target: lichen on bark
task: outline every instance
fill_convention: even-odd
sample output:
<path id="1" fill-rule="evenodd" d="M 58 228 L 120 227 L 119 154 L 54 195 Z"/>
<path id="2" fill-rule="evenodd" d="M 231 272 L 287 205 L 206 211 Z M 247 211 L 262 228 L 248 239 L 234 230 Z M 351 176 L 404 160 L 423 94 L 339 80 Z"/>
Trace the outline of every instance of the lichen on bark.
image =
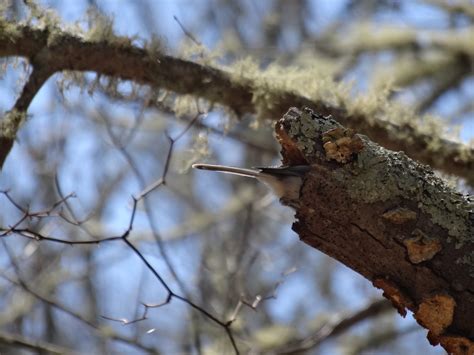
<path id="1" fill-rule="evenodd" d="M 474 339 L 472 323 L 474 316 L 474 278 L 470 277 L 474 269 L 474 262 L 470 257 L 474 251 L 474 204 L 472 199 L 455 191 L 429 168 L 409 158 L 402 152 L 390 151 L 376 144 L 366 137 L 348 130 L 330 117 L 320 115 L 308 109 L 299 110 L 292 107 L 276 125 L 276 135 L 282 147 L 283 163 L 287 165 L 310 164 L 311 170 L 305 175 L 293 227 L 302 241 L 333 257 L 372 281 L 383 280 L 404 295 L 396 306 L 416 312 L 426 299 L 440 293 L 453 300 L 453 320 L 439 331 L 431 342 L 440 343 L 445 346 L 444 337 L 458 336 L 469 341 Z"/>
<path id="2" fill-rule="evenodd" d="M 469 220 L 473 218 L 474 208 L 474 202 L 471 198 L 458 193 L 440 178 L 427 166 L 418 163 L 408 157 L 402 152 L 395 152 L 387 150 L 372 142 L 364 135 L 357 135 L 363 143 L 364 148 L 354 153 L 357 159 L 347 164 L 342 164 L 338 169 L 334 169 L 334 177 L 347 187 L 347 191 L 354 200 L 370 203 L 392 199 L 396 197 L 403 199 L 416 200 L 418 209 L 431 216 L 432 222 L 446 229 L 450 237 L 447 241 L 455 243 L 458 248 L 465 243 L 474 243 L 474 230 Z M 277 135 L 284 125 L 289 137 L 308 162 L 337 160 L 330 156 L 327 149 L 318 149 L 318 145 L 324 147 L 325 140 L 321 138 L 330 130 L 339 130 L 343 127 L 329 117 L 318 116 L 308 111 L 302 111 L 297 120 L 288 113 L 278 124 Z"/>

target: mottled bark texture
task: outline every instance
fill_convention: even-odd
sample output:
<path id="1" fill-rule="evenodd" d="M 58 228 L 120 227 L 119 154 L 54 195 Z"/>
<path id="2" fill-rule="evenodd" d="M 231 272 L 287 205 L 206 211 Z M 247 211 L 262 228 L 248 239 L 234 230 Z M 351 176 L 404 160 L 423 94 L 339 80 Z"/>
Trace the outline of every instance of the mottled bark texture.
<path id="1" fill-rule="evenodd" d="M 316 114 L 309 109 L 299 110 L 292 108 L 276 125 L 277 136 L 282 146 L 283 163 L 287 165 L 310 164 L 312 168 L 305 178 L 293 228 L 304 242 L 338 260 L 373 282 L 394 305 L 403 317 L 408 309 L 413 311 L 418 323 L 429 330 L 428 338 L 432 344 L 441 344 L 447 351 L 462 354 L 474 354 L 474 201 L 451 188 L 428 167 L 411 160 L 402 152 L 389 151 L 372 142 L 366 137 L 343 127 L 333 119 Z"/>

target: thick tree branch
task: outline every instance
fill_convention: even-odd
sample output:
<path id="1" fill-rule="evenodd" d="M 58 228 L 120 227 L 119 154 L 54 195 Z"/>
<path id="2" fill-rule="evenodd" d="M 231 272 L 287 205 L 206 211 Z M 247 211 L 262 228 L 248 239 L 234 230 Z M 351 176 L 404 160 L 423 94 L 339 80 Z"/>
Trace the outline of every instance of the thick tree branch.
<path id="1" fill-rule="evenodd" d="M 265 111 L 267 118 L 277 119 L 291 106 L 309 106 L 324 115 L 330 114 L 338 121 L 361 132 L 390 149 L 403 151 L 411 157 L 442 171 L 466 178 L 469 182 L 474 182 L 474 150 L 455 142 L 440 139 L 437 145 L 433 145 L 433 137 L 419 131 L 415 125 L 396 125 L 385 120 L 367 117 L 363 114 L 348 114 L 345 108 L 332 106 L 322 100 L 311 100 L 293 92 L 263 87 L 261 83 L 247 79 L 240 79 L 223 70 L 195 63 L 131 45 L 129 40 L 121 38 L 113 38 L 101 41 L 89 40 L 57 29 L 51 30 L 9 23 L 2 20 L 0 24 L 0 57 L 13 56 L 27 57 L 33 64 L 38 60 L 52 72 L 67 70 L 82 71 L 93 71 L 100 75 L 107 75 L 173 91 L 179 94 L 191 94 L 228 107 L 238 114 L 255 113 L 260 109 L 254 100 L 258 92 L 265 91 L 270 100 Z M 0 166 L 4 161 L 12 145 L 6 144 L 0 153 Z"/>
<path id="2" fill-rule="evenodd" d="M 373 143 L 369 139 L 343 127 L 333 120 L 313 113 L 309 110 L 292 109 L 277 123 L 276 130 L 283 149 L 284 164 L 292 165 L 309 164 L 312 168 L 305 178 L 296 214 L 297 222 L 292 226 L 303 241 L 340 261 L 373 282 L 376 287 L 381 288 L 403 316 L 409 308 L 419 323 L 429 330 L 428 337 L 432 344 L 441 343 L 446 350 L 465 354 L 474 352 L 474 261 L 474 200 L 460 194 L 449 187 L 428 168 L 415 162 L 402 153 L 389 151 Z"/>

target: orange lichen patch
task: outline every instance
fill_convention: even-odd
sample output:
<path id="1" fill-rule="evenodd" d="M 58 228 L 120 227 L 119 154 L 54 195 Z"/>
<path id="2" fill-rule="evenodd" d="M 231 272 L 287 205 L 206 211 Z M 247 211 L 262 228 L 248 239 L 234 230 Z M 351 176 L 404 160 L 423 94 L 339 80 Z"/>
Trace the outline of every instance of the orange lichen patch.
<path id="1" fill-rule="evenodd" d="M 407 315 L 406 308 L 413 308 L 414 305 L 410 298 L 403 293 L 397 286 L 395 283 L 384 278 L 378 278 L 373 281 L 374 286 L 383 290 L 383 296 L 390 300 L 392 304 L 397 310 L 399 314 L 403 317 Z"/>
<path id="2" fill-rule="evenodd" d="M 437 339 L 452 322 L 453 320 L 454 310 L 456 303 L 453 298 L 448 295 L 441 294 L 428 297 L 422 301 L 414 315 L 414 316 L 418 323 L 429 330 L 428 337 L 431 341 Z"/>
<path id="3" fill-rule="evenodd" d="M 305 158 L 303 152 L 299 148 L 294 140 L 290 136 L 285 129 L 282 119 L 275 124 L 275 131 L 278 141 L 282 148 L 282 163 L 285 165 L 304 165 L 309 164 Z"/>
<path id="4" fill-rule="evenodd" d="M 364 148 L 364 144 L 362 140 L 353 130 L 340 127 L 334 128 L 323 133 L 323 147 L 325 150 L 327 160 L 336 160 L 337 162 L 344 163 L 351 161 L 355 154 L 359 153 Z"/>
<path id="5" fill-rule="evenodd" d="M 474 343 L 468 339 L 463 337 L 455 336 L 442 336 L 439 338 L 439 342 L 443 347 L 449 354 L 464 355 L 470 355 L 474 354 Z"/>
<path id="6" fill-rule="evenodd" d="M 436 239 L 430 238 L 419 229 L 415 229 L 412 233 L 413 237 L 403 241 L 407 249 L 409 259 L 412 263 L 417 264 L 422 262 L 428 260 L 432 259 L 442 248 L 441 242 Z"/>
<path id="7" fill-rule="evenodd" d="M 391 223 L 399 225 L 404 224 L 411 221 L 416 220 L 417 216 L 416 212 L 406 208 L 400 207 L 402 208 L 396 208 L 392 210 L 385 212 L 382 216 L 383 218 Z"/>

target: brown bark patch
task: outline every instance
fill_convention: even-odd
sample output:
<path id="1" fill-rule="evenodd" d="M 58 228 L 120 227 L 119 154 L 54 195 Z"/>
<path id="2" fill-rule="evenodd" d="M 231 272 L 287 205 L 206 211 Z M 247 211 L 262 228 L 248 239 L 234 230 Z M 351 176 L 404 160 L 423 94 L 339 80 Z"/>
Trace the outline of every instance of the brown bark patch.
<path id="1" fill-rule="evenodd" d="M 417 228 L 413 233 L 413 237 L 403 241 L 407 249 L 409 259 L 412 263 L 416 264 L 432 259 L 442 248 L 441 242 L 439 240 L 430 238 Z"/>
<path id="2" fill-rule="evenodd" d="M 305 159 L 304 154 L 300 149 L 296 143 L 289 135 L 286 130 L 284 126 L 284 120 L 276 121 L 275 127 L 276 137 L 284 152 L 283 159 L 282 161 L 283 165 L 304 165 L 308 164 L 307 160 Z M 291 115 L 291 109 L 285 116 Z"/>
<path id="3" fill-rule="evenodd" d="M 406 308 L 413 308 L 413 303 L 410 298 L 401 291 L 394 282 L 391 281 L 384 278 L 378 278 L 373 281 L 374 286 L 383 290 L 383 296 L 390 300 L 392 304 L 397 310 L 399 314 L 403 317 L 405 317 L 407 313 Z"/>
<path id="4" fill-rule="evenodd" d="M 457 336 L 442 336 L 439 340 L 441 344 L 449 354 L 464 355 L 470 355 L 474 354 L 474 343 L 468 339 L 463 337 Z"/>
<path id="5" fill-rule="evenodd" d="M 454 310 L 456 303 L 452 297 L 443 294 L 439 294 L 423 299 L 414 315 L 418 323 L 429 330 L 428 338 L 431 340 L 436 338 L 443 333 L 446 328 L 451 324 L 453 320 Z"/>
<path id="6" fill-rule="evenodd" d="M 392 210 L 385 212 L 382 216 L 384 219 L 393 224 L 400 225 L 404 224 L 408 222 L 416 220 L 417 216 L 416 212 L 406 208 L 400 207 L 402 208 L 396 208 Z"/>

